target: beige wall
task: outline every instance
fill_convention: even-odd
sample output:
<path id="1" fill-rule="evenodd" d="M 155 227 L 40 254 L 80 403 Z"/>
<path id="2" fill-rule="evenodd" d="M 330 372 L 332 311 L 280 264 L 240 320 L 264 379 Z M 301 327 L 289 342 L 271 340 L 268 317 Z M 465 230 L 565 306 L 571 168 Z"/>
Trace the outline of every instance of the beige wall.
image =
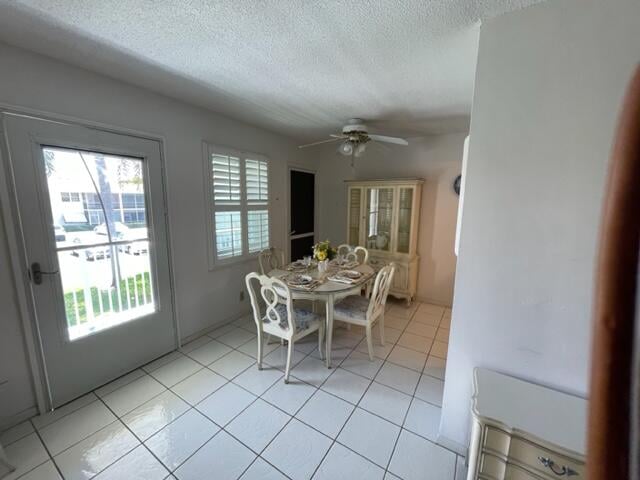
<path id="1" fill-rule="evenodd" d="M 334 146 L 321 148 L 318 152 L 317 164 L 319 169 L 321 198 L 320 213 L 320 236 L 340 244 L 346 238 L 346 191 L 344 179 L 386 179 L 416 177 L 424 179 L 419 227 L 418 252 L 420 256 L 420 266 L 417 295 L 419 299 L 445 305 L 452 305 L 456 259 L 454 248 L 458 197 L 453 190 L 452 183 L 461 170 L 464 133 L 410 139 L 409 147 L 370 145 L 364 157 L 356 160 L 355 172 L 350 167 L 349 159 L 336 154 Z"/>

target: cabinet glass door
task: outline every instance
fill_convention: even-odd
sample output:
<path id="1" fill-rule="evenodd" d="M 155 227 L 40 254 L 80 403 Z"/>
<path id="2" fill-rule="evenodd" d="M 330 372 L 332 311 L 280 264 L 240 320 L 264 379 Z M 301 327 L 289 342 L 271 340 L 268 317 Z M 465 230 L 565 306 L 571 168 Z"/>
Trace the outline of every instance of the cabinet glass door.
<path id="1" fill-rule="evenodd" d="M 375 187 L 366 189 L 366 220 L 367 248 L 386 251 L 390 251 L 392 221 L 393 215 L 393 188 L 377 188 Z"/>
<path id="2" fill-rule="evenodd" d="M 361 208 L 361 200 L 362 188 L 349 188 L 349 216 L 348 223 L 349 221 L 348 243 L 351 245 L 360 245 L 360 230 Z"/>
<path id="3" fill-rule="evenodd" d="M 411 220 L 412 214 L 413 188 L 399 188 L 399 207 L 397 229 L 397 247 L 396 249 L 398 253 L 409 253 L 411 237 Z"/>

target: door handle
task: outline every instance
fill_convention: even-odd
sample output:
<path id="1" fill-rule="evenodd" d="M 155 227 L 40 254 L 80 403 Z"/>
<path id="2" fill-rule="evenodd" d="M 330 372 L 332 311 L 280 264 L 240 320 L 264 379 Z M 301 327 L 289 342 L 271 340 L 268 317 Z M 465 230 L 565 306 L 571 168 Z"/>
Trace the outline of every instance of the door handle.
<path id="1" fill-rule="evenodd" d="M 289 232 L 289 236 L 291 236 L 295 234 L 296 232 L 297 231 L 293 230 Z"/>
<path id="2" fill-rule="evenodd" d="M 59 270 L 51 271 L 43 271 L 39 262 L 35 262 L 31 264 L 30 272 L 32 281 L 37 285 L 42 284 L 42 275 L 55 275 L 59 273 Z"/>

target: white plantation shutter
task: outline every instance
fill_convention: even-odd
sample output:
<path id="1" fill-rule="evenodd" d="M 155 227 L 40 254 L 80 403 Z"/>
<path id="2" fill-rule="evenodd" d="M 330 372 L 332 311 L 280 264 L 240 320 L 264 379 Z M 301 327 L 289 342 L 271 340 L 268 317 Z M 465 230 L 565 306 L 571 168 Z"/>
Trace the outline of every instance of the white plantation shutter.
<path id="1" fill-rule="evenodd" d="M 268 162 L 258 156 L 247 158 L 238 152 L 212 146 L 208 146 L 207 165 L 211 182 L 210 216 L 211 244 L 210 266 L 253 255 L 269 246 L 269 195 Z"/>
<path id="2" fill-rule="evenodd" d="M 211 163 L 214 201 L 216 205 L 240 205 L 241 199 L 240 159 L 235 157 L 213 154 L 211 157 Z"/>
<path id="3" fill-rule="evenodd" d="M 263 249 L 269 247 L 269 212 L 264 207 L 268 206 L 269 193 L 268 188 L 268 169 L 267 162 L 263 160 L 259 160 L 247 159 L 245 165 L 245 179 L 247 202 L 248 206 L 247 221 L 248 249 L 249 253 L 256 253 Z"/>
<path id="4" fill-rule="evenodd" d="M 256 160 L 246 159 L 246 182 L 247 202 L 251 205 L 266 205 L 268 202 L 268 176 L 267 161 Z"/>

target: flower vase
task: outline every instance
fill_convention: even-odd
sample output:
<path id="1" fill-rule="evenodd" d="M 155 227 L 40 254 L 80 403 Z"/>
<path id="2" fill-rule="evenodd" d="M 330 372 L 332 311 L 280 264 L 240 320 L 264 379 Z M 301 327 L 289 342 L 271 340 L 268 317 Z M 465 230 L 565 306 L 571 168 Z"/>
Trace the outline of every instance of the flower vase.
<path id="1" fill-rule="evenodd" d="M 318 271 L 323 274 L 327 271 L 328 265 L 328 260 L 318 261 Z"/>

